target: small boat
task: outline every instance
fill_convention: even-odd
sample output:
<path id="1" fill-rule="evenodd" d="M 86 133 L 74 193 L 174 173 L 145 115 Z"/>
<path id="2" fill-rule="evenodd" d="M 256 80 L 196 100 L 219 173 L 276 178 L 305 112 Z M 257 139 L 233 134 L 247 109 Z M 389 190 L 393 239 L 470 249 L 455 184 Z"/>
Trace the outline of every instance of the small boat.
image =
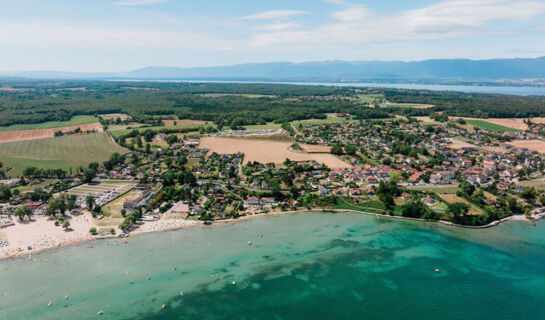
<path id="1" fill-rule="evenodd" d="M 252 244 L 252 242 L 250 241 L 248 241 L 248 245 L 251 246 Z"/>
<path id="2" fill-rule="evenodd" d="M 166 305 L 164 303 L 162 306 L 162 309 L 165 309 L 166 307 Z"/>
<path id="3" fill-rule="evenodd" d="M 97 313 L 98 315 L 102 315 L 105 313 L 102 311 L 98 311 Z"/>
<path id="4" fill-rule="evenodd" d="M 51 307 L 53 304 L 53 302 L 51 301 L 48 302 L 48 307 Z"/>
<path id="5" fill-rule="evenodd" d="M 437 273 L 440 273 L 440 270 L 439 269 L 435 269 L 436 274 Z"/>
<path id="6" fill-rule="evenodd" d="M 210 225 L 213 223 L 210 221 L 205 221 L 204 224 L 206 225 Z"/>
<path id="7" fill-rule="evenodd" d="M 147 280 L 150 280 L 151 278 L 151 276 L 147 276 Z"/>

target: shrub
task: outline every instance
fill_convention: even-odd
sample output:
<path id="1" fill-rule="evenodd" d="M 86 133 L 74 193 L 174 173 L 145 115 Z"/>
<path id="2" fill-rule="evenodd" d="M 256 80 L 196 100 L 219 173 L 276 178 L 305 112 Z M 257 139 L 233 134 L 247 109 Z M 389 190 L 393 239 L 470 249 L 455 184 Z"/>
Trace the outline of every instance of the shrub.
<path id="1" fill-rule="evenodd" d="M 91 233 L 89 234 L 96 235 L 97 233 L 97 229 L 95 227 L 91 227 L 89 231 Z"/>

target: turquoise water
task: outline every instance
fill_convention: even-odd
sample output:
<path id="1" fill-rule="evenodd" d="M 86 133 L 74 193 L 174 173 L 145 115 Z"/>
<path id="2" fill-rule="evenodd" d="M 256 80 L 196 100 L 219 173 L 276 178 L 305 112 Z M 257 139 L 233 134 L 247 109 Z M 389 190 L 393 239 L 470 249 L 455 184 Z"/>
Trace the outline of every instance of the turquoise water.
<path id="1" fill-rule="evenodd" d="M 46 252 L 36 255 L 37 261 L 18 259 L 0 261 L 0 319 L 96 319 L 98 310 L 104 311 L 101 319 L 480 319 L 545 319 L 545 222 L 534 227 L 524 222 L 507 223 L 493 229 L 477 230 L 454 229 L 439 225 L 400 221 L 377 220 L 371 216 L 348 213 L 339 214 L 307 213 L 295 215 L 262 218 L 235 223 L 195 228 L 132 237 L 127 245 L 118 239 L 98 241 Z"/>

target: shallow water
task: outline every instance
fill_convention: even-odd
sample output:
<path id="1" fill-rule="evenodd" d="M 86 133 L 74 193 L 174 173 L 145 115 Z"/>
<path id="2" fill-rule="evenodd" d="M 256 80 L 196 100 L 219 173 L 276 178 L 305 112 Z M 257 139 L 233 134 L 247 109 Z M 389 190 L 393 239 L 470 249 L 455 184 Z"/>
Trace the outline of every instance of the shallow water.
<path id="1" fill-rule="evenodd" d="M 525 222 L 512 222 L 484 230 L 468 230 L 415 222 L 378 220 L 371 216 L 349 213 L 335 214 L 307 213 L 294 215 L 270 217 L 214 226 L 143 235 L 130 238 L 128 245 L 117 239 L 91 242 L 35 255 L 36 263 L 22 258 L 0 261 L 0 319 L 82 319 L 97 318 L 97 312 L 103 309 L 102 319 L 416 319 L 545 319 L 545 222 L 533 227 Z"/>

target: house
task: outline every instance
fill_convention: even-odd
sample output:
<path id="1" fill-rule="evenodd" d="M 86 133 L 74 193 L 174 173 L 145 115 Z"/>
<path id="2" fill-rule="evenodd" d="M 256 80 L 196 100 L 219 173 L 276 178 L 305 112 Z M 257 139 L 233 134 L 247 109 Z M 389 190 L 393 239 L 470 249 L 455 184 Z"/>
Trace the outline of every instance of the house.
<path id="1" fill-rule="evenodd" d="M 262 204 L 261 203 L 257 197 L 252 197 L 248 198 L 245 204 L 246 207 L 258 207 Z"/>
<path id="2" fill-rule="evenodd" d="M 435 199 L 429 196 L 425 196 L 427 197 L 422 198 L 422 200 L 426 205 L 430 206 L 436 203 Z"/>
<path id="3" fill-rule="evenodd" d="M 401 198 L 405 200 L 410 200 L 411 196 L 411 194 L 406 192 L 404 192 L 401 194 Z"/>
<path id="4" fill-rule="evenodd" d="M 357 189 L 352 189 L 354 190 L 350 190 L 349 193 L 351 197 L 361 197 L 362 195 L 361 190 Z"/>

